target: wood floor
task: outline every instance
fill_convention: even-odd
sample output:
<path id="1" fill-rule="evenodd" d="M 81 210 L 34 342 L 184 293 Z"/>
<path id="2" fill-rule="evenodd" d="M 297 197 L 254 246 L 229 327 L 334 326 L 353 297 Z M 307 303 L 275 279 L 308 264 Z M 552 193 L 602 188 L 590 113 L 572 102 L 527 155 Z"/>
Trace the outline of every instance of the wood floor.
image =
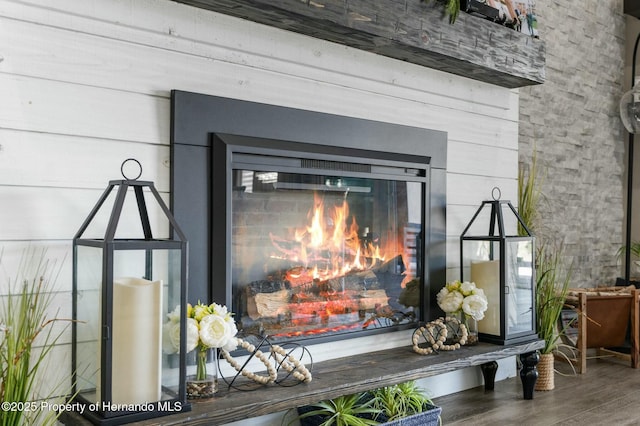
<path id="1" fill-rule="evenodd" d="M 523 400 L 520 377 L 497 382 L 494 391 L 485 391 L 482 387 L 434 399 L 435 404 L 442 407 L 442 424 L 446 426 L 455 425 L 545 425 L 582 425 L 586 426 L 609 425 L 640 425 L 640 369 L 632 369 L 628 364 L 621 361 L 589 359 L 587 373 L 582 375 L 574 375 L 567 363 L 556 361 L 555 390 L 535 393 L 533 400 Z"/>

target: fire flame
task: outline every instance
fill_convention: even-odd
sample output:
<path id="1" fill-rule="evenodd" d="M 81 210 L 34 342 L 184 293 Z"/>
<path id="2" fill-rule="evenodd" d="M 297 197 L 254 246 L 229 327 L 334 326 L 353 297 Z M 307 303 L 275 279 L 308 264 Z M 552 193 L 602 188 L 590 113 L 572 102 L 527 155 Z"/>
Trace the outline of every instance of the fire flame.
<path id="1" fill-rule="evenodd" d="M 315 193 L 313 205 L 308 214 L 309 221 L 308 225 L 293 230 L 292 238 L 288 240 L 270 234 L 272 243 L 279 253 L 271 257 L 287 259 L 304 266 L 289 272 L 287 277 L 293 285 L 307 283 L 315 279 L 326 280 L 344 275 L 352 271 L 359 271 L 371 268 L 380 262 L 384 262 L 389 252 L 393 257 L 403 250 L 397 242 L 397 236 L 387 239 L 388 250 L 381 249 L 378 241 L 363 241 L 359 234 L 359 226 L 354 217 L 350 215 L 348 202 L 344 199 L 341 203 L 327 207 L 322 197 Z"/>
<path id="2" fill-rule="evenodd" d="M 277 319 L 278 324 L 270 326 L 270 320 L 265 322 L 265 328 L 271 336 L 285 338 L 347 332 L 353 329 L 361 329 L 393 322 L 398 302 L 397 284 L 403 288 L 413 278 L 409 263 L 416 256 L 416 249 L 411 238 L 416 227 L 403 228 L 402 221 L 387 223 L 385 232 L 380 230 L 379 220 L 368 222 L 362 231 L 355 217 L 359 209 L 353 208 L 355 215 L 351 212 L 346 197 L 332 198 L 332 194 L 325 194 L 326 198 L 316 192 L 305 221 L 283 233 L 269 234 L 275 252 L 270 257 L 280 260 L 269 267 L 275 266 L 274 275 L 279 286 L 283 280 L 287 282 L 284 297 L 258 299 L 259 293 L 255 297 L 255 319 L 263 317 Z M 287 312 L 281 320 L 281 312 Z M 368 229 L 377 229 L 373 234 Z M 390 297 L 394 297 L 392 308 Z"/>

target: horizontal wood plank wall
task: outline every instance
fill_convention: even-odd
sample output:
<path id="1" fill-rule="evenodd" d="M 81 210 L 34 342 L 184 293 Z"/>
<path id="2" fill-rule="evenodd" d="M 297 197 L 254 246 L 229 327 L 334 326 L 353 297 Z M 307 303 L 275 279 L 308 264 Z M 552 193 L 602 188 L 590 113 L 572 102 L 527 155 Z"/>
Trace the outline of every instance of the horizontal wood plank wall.
<path id="1" fill-rule="evenodd" d="M 0 0 L 0 159 L 0 247 L 4 247 L 7 269 L 11 266 L 25 247 L 49 247 L 48 256 L 71 256 L 71 239 L 110 179 L 120 179 L 120 163 L 131 156 L 142 162 L 144 180 L 152 180 L 167 199 L 169 186 L 169 91 L 176 89 L 446 131 L 449 137 L 447 191 L 448 278 L 458 278 L 458 236 L 479 204 L 490 197 L 493 186 L 500 186 L 504 199 L 517 200 L 518 90 L 511 90 L 203 10 L 165 0 L 21 0 Z M 70 300 L 71 269 L 69 264 L 56 284 L 62 300 Z M 7 292 L 3 280 L 0 294 Z"/>

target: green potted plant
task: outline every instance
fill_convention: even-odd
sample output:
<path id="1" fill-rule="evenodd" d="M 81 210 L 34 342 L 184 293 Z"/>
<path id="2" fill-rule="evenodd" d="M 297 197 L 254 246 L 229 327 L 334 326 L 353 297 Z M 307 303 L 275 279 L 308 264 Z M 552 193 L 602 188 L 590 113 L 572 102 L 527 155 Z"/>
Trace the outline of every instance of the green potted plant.
<path id="1" fill-rule="evenodd" d="M 3 408 L 0 412 L 0 426 L 29 424 L 50 425 L 56 424 L 60 413 L 52 408 L 57 395 L 63 398 L 67 396 L 71 387 L 71 381 L 58 383 L 43 394 L 40 387 L 43 378 L 41 371 L 45 367 L 52 350 L 63 334 L 65 329 L 56 329 L 51 326 L 58 321 L 70 321 L 49 316 L 54 293 L 50 290 L 51 280 L 60 272 L 44 258 L 44 252 L 40 256 L 32 250 L 27 250 L 20 260 L 17 271 L 13 277 L 3 276 L 0 282 L 3 295 L 0 305 L 0 402 Z M 0 271 L 6 272 L 2 251 L 0 255 Z"/>
<path id="2" fill-rule="evenodd" d="M 371 392 L 375 401 L 374 406 L 381 414 L 378 420 L 386 419 L 384 424 L 388 425 L 421 426 L 439 424 L 439 420 L 441 408 L 434 405 L 430 398 L 427 397 L 422 389 L 418 387 L 414 380 L 391 386 L 377 389 Z"/>
<path id="3" fill-rule="evenodd" d="M 537 331 L 540 338 L 544 340 L 544 348 L 540 350 L 541 358 L 538 368 L 539 376 L 535 386 L 535 390 L 550 390 L 554 388 L 554 353 L 558 347 L 563 330 L 558 330 L 558 321 L 564 307 L 571 277 L 571 268 L 565 271 L 562 259 L 563 245 L 558 243 L 556 234 L 543 232 L 545 228 L 540 211 L 540 204 L 544 198 L 541 188 L 543 180 L 538 167 L 537 153 L 534 148 L 531 162 L 527 167 L 521 163 L 518 182 L 519 214 L 528 228 L 536 237 L 537 246 L 535 271 L 536 276 L 535 302 Z"/>
<path id="4" fill-rule="evenodd" d="M 299 416 L 295 419 L 300 421 L 301 426 L 351 426 L 384 425 L 426 426 L 439 424 L 441 408 L 435 406 L 414 381 L 411 381 L 392 386 L 379 388 L 368 392 L 364 392 L 343 396 L 304 407 L 298 407 Z"/>
<path id="5" fill-rule="evenodd" d="M 297 418 L 300 422 L 300 426 L 359 426 L 376 425 L 379 423 L 373 419 L 377 412 L 373 405 L 376 402 L 365 392 L 337 397 L 333 399 L 319 402 L 310 406 L 301 407 L 297 410 L 299 414 Z"/>
<path id="6" fill-rule="evenodd" d="M 561 248 L 550 249 L 543 245 L 538 250 L 536 265 L 537 278 L 536 283 L 536 317 L 538 336 L 545 341 L 544 348 L 540 350 L 541 358 L 538 368 L 539 376 L 535 386 L 535 390 L 552 390 L 554 386 L 554 354 L 559 345 L 561 336 L 564 330 L 558 330 L 559 319 L 565 304 L 568 291 L 571 273 L 570 269 L 562 276 Z"/>

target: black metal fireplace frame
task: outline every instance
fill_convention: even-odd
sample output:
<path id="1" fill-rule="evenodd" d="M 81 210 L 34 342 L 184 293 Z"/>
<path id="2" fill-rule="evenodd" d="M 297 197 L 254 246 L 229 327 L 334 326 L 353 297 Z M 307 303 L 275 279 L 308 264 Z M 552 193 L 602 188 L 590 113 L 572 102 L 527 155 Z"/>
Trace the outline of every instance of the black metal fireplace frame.
<path id="1" fill-rule="evenodd" d="M 174 90 L 171 95 L 171 209 L 190 243 L 188 300 L 193 303 L 199 301 L 214 301 L 230 305 L 228 261 L 211 261 L 225 249 L 227 242 L 212 237 L 228 227 L 219 214 L 227 214 L 220 207 L 220 200 L 213 199 L 210 183 L 213 179 L 226 179 L 226 160 L 219 162 L 213 160 L 214 141 L 224 134 L 228 140 L 247 137 L 264 148 L 274 143 L 313 153 L 323 149 L 323 155 L 334 154 L 344 156 L 356 154 L 378 161 L 386 156 L 392 161 L 420 161 L 429 163 L 428 190 L 429 197 L 425 206 L 427 220 L 424 224 L 426 230 L 424 258 L 425 282 L 423 321 L 440 315 L 434 296 L 446 281 L 446 237 L 445 233 L 446 205 L 446 160 L 447 136 L 444 132 L 238 100 Z M 226 149 L 219 154 L 226 156 Z"/>

